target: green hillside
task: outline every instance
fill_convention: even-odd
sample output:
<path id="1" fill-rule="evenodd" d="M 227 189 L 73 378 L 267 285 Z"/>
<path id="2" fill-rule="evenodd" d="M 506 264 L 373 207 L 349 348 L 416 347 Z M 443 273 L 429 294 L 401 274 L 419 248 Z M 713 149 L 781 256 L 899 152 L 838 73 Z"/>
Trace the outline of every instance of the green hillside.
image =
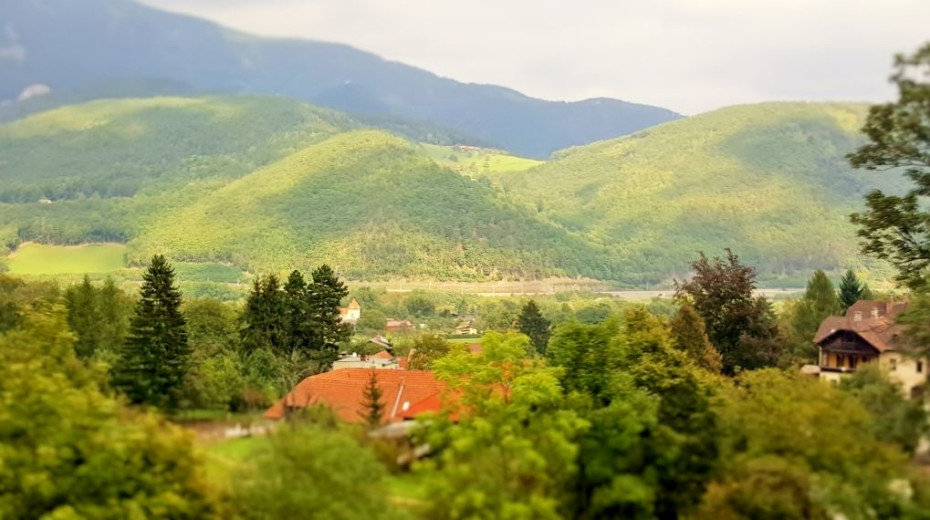
<path id="1" fill-rule="evenodd" d="M 614 251 L 626 277 L 660 280 L 682 274 L 698 249 L 715 254 L 730 246 L 769 278 L 817 268 L 836 268 L 856 259 L 856 239 L 847 215 L 862 205 L 862 195 L 875 186 L 892 189 L 903 181 L 893 174 L 883 175 L 852 170 L 843 157 L 860 143 L 859 131 L 868 107 L 850 104 L 771 103 L 731 107 L 655 127 L 628 137 L 565 150 L 547 164 L 530 170 L 498 176 L 506 195 L 535 210 L 542 219 L 587 236 Z"/>

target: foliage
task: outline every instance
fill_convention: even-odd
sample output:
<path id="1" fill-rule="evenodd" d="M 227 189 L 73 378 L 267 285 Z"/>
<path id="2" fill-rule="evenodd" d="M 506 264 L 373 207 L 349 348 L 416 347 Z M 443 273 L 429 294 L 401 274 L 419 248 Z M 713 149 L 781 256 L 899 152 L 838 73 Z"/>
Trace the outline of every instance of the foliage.
<path id="1" fill-rule="evenodd" d="M 131 303 L 131 299 L 117 287 L 111 278 L 107 278 L 102 288 L 95 287 L 90 281 L 89 277 L 85 276 L 81 284 L 70 287 L 65 291 L 64 297 L 67 310 L 69 327 L 76 335 L 75 349 L 78 356 L 83 359 L 97 358 L 111 361 L 118 355 L 128 334 Z"/>
<path id="2" fill-rule="evenodd" d="M 436 334 L 422 334 L 414 340 L 408 359 L 408 368 L 411 370 L 430 370 L 436 361 L 451 352 L 453 346 L 441 336 Z"/>
<path id="3" fill-rule="evenodd" d="M 587 425 L 564 399 L 555 370 L 542 366 L 539 362 L 527 360 L 530 340 L 521 334 L 489 332 L 482 339 L 483 350 L 479 355 L 457 350 L 435 362 L 434 370 L 438 377 L 449 384 L 459 397 L 458 404 L 454 409 L 458 422 L 442 418 L 429 427 L 427 440 L 438 452 L 434 459 L 426 462 L 424 471 L 429 471 L 430 518 L 545 519 L 562 518 L 569 499 L 577 448 L 573 440 Z"/>
<path id="4" fill-rule="evenodd" d="M 863 240 L 863 252 L 891 262 L 898 270 L 897 280 L 913 288 L 921 287 L 926 283 L 930 261 L 930 240 L 927 222 L 930 217 L 923 203 L 930 194 L 930 82 L 927 75 L 930 70 L 930 42 L 909 55 L 898 55 L 895 60 L 895 71 L 891 78 L 898 88 L 898 101 L 872 106 L 863 130 L 870 141 L 848 157 L 853 166 L 870 170 L 890 170 L 903 173 L 913 184 L 905 196 L 887 194 L 880 190 L 873 190 L 866 197 L 866 212 L 852 214 L 852 221 L 859 226 L 858 234 Z"/>
<path id="5" fill-rule="evenodd" d="M 191 351 L 190 369 L 185 380 L 183 404 L 187 408 L 211 410 L 235 411 L 245 407 L 246 384 L 238 342 L 238 315 L 230 305 L 211 299 L 200 299 L 186 302 L 182 309 L 187 326 L 189 344 Z"/>
<path id="6" fill-rule="evenodd" d="M 372 369 L 370 373 L 369 379 L 363 392 L 363 408 L 360 412 L 360 416 L 370 428 L 374 428 L 380 425 L 384 416 L 386 406 L 383 400 L 383 392 L 378 384 L 376 370 Z"/>
<path id="7" fill-rule="evenodd" d="M 800 302 L 793 312 L 791 331 L 796 346 L 796 354 L 802 361 L 815 362 L 818 353 L 812 343 L 815 334 L 823 320 L 830 316 L 839 315 L 843 309 L 832 283 L 822 270 L 817 270 L 808 282 L 806 290 Z"/>
<path id="8" fill-rule="evenodd" d="M 913 454 L 923 436 L 930 432 L 930 424 L 921 399 L 909 399 L 904 396 L 899 385 L 891 381 L 883 370 L 875 364 L 867 364 L 858 368 L 855 373 L 841 381 L 841 388 L 855 396 L 874 418 L 873 425 L 875 437 L 889 443 L 896 443 L 909 454 Z"/>
<path id="9" fill-rule="evenodd" d="M 255 452 L 251 458 L 254 463 L 243 467 L 234 479 L 234 507 L 244 520 L 270 520 L 284 518 L 304 518 L 309 515 L 316 519 L 331 520 L 388 519 L 402 517 L 387 501 L 384 491 L 386 471 L 377 461 L 374 454 L 364 448 L 346 432 L 310 424 L 284 425 L 272 436 L 271 450 Z"/>
<path id="10" fill-rule="evenodd" d="M 839 290 L 839 299 L 842 310 L 843 313 L 857 301 L 871 299 L 871 292 L 866 284 L 860 281 L 854 272 L 850 269 L 845 272 L 841 280 Z"/>
<path id="11" fill-rule="evenodd" d="M 716 257 L 711 261 L 702 252 L 699 259 L 690 263 L 695 275 L 686 282 L 676 282 L 676 297 L 681 301 L 690 303 L 705 322 L 710 340 L 722 357 L 724 373 L 732 374 L 739 369 L 753 369 L 776 364 L 779 358 L 781 346 L 778 341 L 778 332 L 773 313 L 767 300 L 761 296 L 753 296 L 756 273 L 754 268 L 742 265 L 737 255 L 727 248 L 726 259 Z"/>
<path id="12" fill-rule="evenodd" d="M 521 332 L 529 337 L 533 347 L 539 355 L 545 356 L 549 338 L 551 334 L 550 323 L 547 319 L 543 317 L 538 306 L 534 300 L 529 300 L 523 307 L 520 315 L 517 321 L 517 329 Z"/>
<path id="13" fill-rule="evenodd" d="M 125 410 L 118 402 L 101 392 L 99 385 L 103 374 L 86 366 L 75 357 L 72 336 L 67 331 L 62 312 L 29 313 L 21 329 L 0 337 L 0 423 L 0 517 L 23 519 L 54 518 L 94 518 L 109 519 L 166 517 L 182 519 L 213 518 L 216 509 L 204 482 L 188 435 L 153 415 Z"/>
<path id="14" fill-rule="evenodd" d="M 829 511 L 831 517 L 839 513 L 848 518 L 899 517 L 902 498 L 889 486 L 893 479 L 906 478 L 901 449 L 876 437 L 873 418 L 853 396 L 813 378 L 769 369 L 741 374 L 735 382 L 724 385 L 717 407 L 721 425 L 721 457 L 723 474 L 748 477 L 743 480 L 724 483 L 732 506 L 732 493 L 739 493 L 745 498 L 753 490 L 747 486 L 764 486 L 754 492 L 765 493 L 766 500 L 790 482 L 790 486 L 807 486 L 795 493 L 804 499 L 797 505 L 812 504 L 814 511 Z M 756 508 L 766 503 L 757 499 L 742 506 Z M 772 458 L 779 459 L 777 472 L 764 468 L 773 464 Z M 774 477 L 759 482 L 761 472 L 773 473 Z M 745 515 L 751 510 L 743 509 L 734 513 Z"/>
<path id="15" fill-rule="evenodd" d="M 173 270 L 164 256 L 155 255 L 144 275 L 138 303 L 131 321 L 128 338 L 113 369 L 113 384 L 127 395 L 133 403 L 151 405 L 170 411 L 176 410 L 181 397 L 180 391 L 189 368 L 191 351 L 188 345 L 185 319 L 181 312 L 182 296 L 175 284 Z"/>
<path id="16" fill-rule="evenodd" d="M 670 330 L 675 346 L 686 354 L 692 362 L 704 369 L 714 373 L 719 373 L 722 369 L 722 358 L 711 343 L 706 331 L 704 321 L 691 304 L 684 301 L 670 323 Z"/>

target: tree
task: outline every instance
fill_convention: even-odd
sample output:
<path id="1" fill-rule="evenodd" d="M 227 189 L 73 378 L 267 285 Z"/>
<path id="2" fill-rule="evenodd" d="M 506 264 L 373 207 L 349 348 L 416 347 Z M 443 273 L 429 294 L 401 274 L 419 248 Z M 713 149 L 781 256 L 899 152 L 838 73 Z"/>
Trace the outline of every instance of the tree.
<path id="1" fill-rule="evenodd" d="M 116 400 L 102 391 L 104 374 L 78 359 L 74 352 L 74 337 L 68 330 L 63 312 L 59 309 L 51 312 L 31 313 L 25 317 L 21 328 L 0 337 L 0 413 L 0 519 L 161 518 L 191 519 L 214 518 L 216 508 L 188 433 L 150 413 L 126 409 Z"/>
<path id="2" fill-rule="evenodd" d="M 817 352 L 812 343 L 814 335 L 822 322 L 826 317 L 840 314 L 842 307 L 832 283 L 822 270 L 817 270 L 807 284 L 807 288 L 799 304 L 795 310 L 791 325 L 794 338 L 799 350 L 798 354 L 804 361 L 812 361 L 816 358 Z"/>
<path id="3" fill-rule="evenodd" d="M 373 368 L 370 373 L 369 379 L 363 392 L 363 409 L 359 412 L 360 416 L 372 430 L 381 424 L 385 410 L 385 405 L 382 400 L 383 392 L 378 384 L 376 371 Z"/>
<path id="4" fill-rule="evenodd" d="M 670 331 L 676 347 L 687 355 L 698 366 L 715 373 L 719 373 L 722 368 L 722 358 L 710 342 L 703 319 L 689 303 L 685 302 L 680 307 L 670 323 Z"/>
<path id="5" fill-rule="evenodd" d="M 271 435 L 271 449 L 258 452 L 251 463 L 233 475 L 233 507 L 243 520 L 268 520 L 284 518 L 316 518 L 333 520 L 386 519 L 402 517 L 388 500 L 385 491 L 386 470 L 371 451 L 362 446 L 347 432 L 329 429 L 316 425 L 284 425 Z"/>
<path id="6" fill-rule="evenodd" d="M 190 352 L 184 318 L 181 312 L 182 297 L 174 281 L 174 272 L 164 255 L 155 255 L 143 276 L 140 298 L 131 321 L 130 334 L 113 369 L 113 381 L 115 386 L 123 391 L 133 403 L 151 405 L 170 411 L 176 409 L 180 397 L 179 393 L 189 367 Z"/>
<path id="7" fill-rule="evenodd" d="M 243 323 L 241 331 L 242 345 L 247 355 L 260 348 L 268 348 L 278 354 L 284 354 L 286 339 L 283 317 L 286 313 L 286 305 L 278 279 L 274 274 L 263 277 L 259 276 L 254 280 L 252 289 L 246 300 L 245 307 L 241 318 Z"/>
<path id="8" fill-rule="evenodd" d="M 841 307 L 841 311 L 844 312 L 856 302 L 860 300 L 871 298 L 871 292 L 866 284 L 862 283 L 852 270 L 847 270 L 841 280 L 839 290 L 839 300 Z"/>
<path id="9" fill-rule="evenodd" d="M 862 251 L 888 261 L 896 267 L 898 280 L 912 288 L 920 288 L 926 284 L 930 262 L 930 215 L 924 203 L 930 192 L 930 75 L 930 42 L 912 54 L 896 56 L 892 80 L 898 88 L 898 101 L 872 106 L 863 130 L 870 141 L 849 156 L 851 164 L 860 169 L 902 171 L 915 184 L 904 196 L 886 195 L 878 189 L 866 195 L 866 212 L 851 215 L 851 221 L 859 226 L 858 234 L 863 240 Z"/>
<path id="10" fill-rule="evenodd" d="M 65 293 L 65 300 L 68 313 L 68 326 L 76 334 L 75 350 L 78 357 L 84 359 L 89 359 L 93 357 L 100 343 L 101 327 L 104 323 L 100 311 L 97 291 L 91 282 L 89 276 L 85 275 L 81 284 L 69 287 Z"/>
<path id="11" fill-rule="evenodd" d="M 756 287 L 754 268 L 742 265 L 737 255 L 727 248 L 725 260 L 716 256 L 711 262 L 702 252 L 699 259 L 690 263 L 694 276 L 684 283 L 676 282 L 676 297 L 679 301 L 690 303 L 704 320 L 709 338 L 722 357 L 724 374 L 732 374 L 738 369 L 753 369 L 776 364 L 780 356 L 782 346 L 777 342 L 778 330 L 770 304 L 763 296 L 754 297 L 753 292 Z"/>
<path id="12" fill-rule="evenodd" d="M 342 299 L 347 296 L 348 291 L 329 266 L 324 264 L 312 272 L 312 281 L 309 287 L 308 294 L 309 314 L 312 325 L 312 331 L 309 344 L 311 354 L 316 362 L 316 371 L 322 371 L 328 368 L 335 359 L 338 349 L 338 344 L 349 338 L 350 330 L 342 324 L 339 310 Z"/>
<path id="13" fill-rule="evenodd" d="M 518 330 L 529 337 L 533 347 L 539 355 L 545 356 L 549 338 L 551 334 L 550 323 L 547 319 L 543 317 L 537 305 L 534 300 L 529 300 L 523 307 L 517 323 Z"/>
<path id="14" fill-rule="evenodd" d="M 293 270 L 283 288 L 283 300 L 284 315 L 280 318 L 283 322 L 284 345 L 282 350 L 285 356 L 292 356 L 296 351 L 305 356 L 309 353 L 311 339 L 312 319 L 310 315 L 310 303 L 308 299 L 308 286 L 302 274 L 298 270 Z"/>
<path id="15" fill-rule="evenodd" d="M 408 366 L 409 370 L 430 370 L 434 362 L 446 355 L 452 350 L 452 345 L 441 336 L 437 334 L 423 334 L 415 339 L 409 355 Z"/>

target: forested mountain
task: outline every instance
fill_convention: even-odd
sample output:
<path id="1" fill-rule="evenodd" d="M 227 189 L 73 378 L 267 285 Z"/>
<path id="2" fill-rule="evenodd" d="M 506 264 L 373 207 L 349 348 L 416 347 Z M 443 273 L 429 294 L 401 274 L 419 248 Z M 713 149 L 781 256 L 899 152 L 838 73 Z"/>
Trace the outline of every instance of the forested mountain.
<path id="1" fill-rule="evenodd" d="M 767 277 L 843 265 L 856 257 L 856 237 L 847 215 L 862 207 L 863 195 L 876 186 L 893 191 L 905 181 L 895 172 L 877 173 L 853 170 L 844 157 L 862 142 L 859 132 L 867 110 L 866 105 L 844 104 L 769 103 L 731 107 L 658 126 L 626 137 L 562 151 L 548 163 L 534 169 L 499 176 L 497 180 L 509 197 L 535 209 L 540 217 L 612 249 L 629 277 L 664 278 L 680 275 L 697 250 L 717 253 L 730 246 Z"/>
<path id="2" fill-rule="evenodd" d="M 31 86 L 42 85 L 52 88 L 52 98 L 38 98 L 2 107 L 0 120 L 64 102 L 105 97 L 200 92 L 257 93 L 283 95 L 354 113 L 393 131 L 410 120 L 428 122 L 459 138 L 498 146 L 523 155 L 547 157 L 553 150 L 629 133 L 680 117 L 669 110 L 610 99 L 595 99 L 572 103 L 541 101 L 503 87 L 460 83 L 343 45 L 301 40 L 265 39 L 231 31 L 206 21 L 156 10 L 127 0 L 5 0 L 0 3 L 0 100 L 14 101 Z"/>
<path id="3" fill-rule="evenodd" d="M 238 96 L 195 98 L 172 97 L 97 101 L 48 111 L 0 127 L 0 238 L 8 248 L 25 241 L 69 244 L 99 241 L 127 242 L 127 259 L 136 266 L 155 253 L 167 253 L 177 262 L 224 263 L 244 271 L 267 272 L 331 262 L 345 275 L 356 279 L 402 277 L 470 280 L 556 276 L 582 276 L 633 283 L 662 282 L 685 274 L 698 249 L 715 255 L 730 246 L 770 280 L 817 268 L 834 269 L 858 261 L 854 231 L 847 218 L 872 186 L 895 189 L 901 176 L 851 171 L 843 156 L 857 146 L 865 105 L 777 103 L 734 107 L 670 123 L 624 138 L 561 151 L 548 164 L 510 156 L 491 150 L 421 144 L 370 128 L 346 115 L 283 98 Z"/>

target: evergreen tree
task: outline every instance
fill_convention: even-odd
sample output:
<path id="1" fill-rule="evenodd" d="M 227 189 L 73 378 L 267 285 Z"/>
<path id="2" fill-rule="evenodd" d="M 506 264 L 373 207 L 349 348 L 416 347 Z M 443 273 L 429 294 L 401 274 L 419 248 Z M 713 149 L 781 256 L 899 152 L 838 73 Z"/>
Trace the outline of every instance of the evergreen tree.
<path id="1" fill-rule="evenodd" d="M 188 369 L 190 352 L 187 342 L 185 321 L 181 312 L 182 295 L 175 285 L 175 273 L 163 255 L 155 255 L 143 276 L 140 298 L 131 321 L 129 336 L 113 369 L 113 381 L 115 386 L 123 391 L 133 403 L 152 405 L 169 411 L 176 409 L 179 399 L 179 392 Z"/>
<path id="2" fill-rule="evenodd" d="M 295 353 L 306 354 L 309 347 L 312 324 L 309 308 L 308 294 L 308 286 L 302 274 L 295 269 L 289 276 L 284 288 L 284 300 L 283 331 L 285 336 L 286 354 L 292 357 Z"/>
<path id="3" fill-rule="evenodd" d="M 814 359 L 816 355 L 812 342 L 813 337 L 822 322 L 826 317 L 841 314 L 842 306 L 832 283 L 822 270 L 817 270 L 807 284 L 807 288 L 801 302 L 796 311 L 792 325 L 793 333 L 797 343 L 801 346 L 800 354 L 805 360 L 810 361 Z"/>
<path id="4" fill-rule="evenodd" d="M 671 335 L 677 348 L 687 354 L 689 358 L 699 366 L 712 372 L 719 373 L 722 368 L 722 358 L 711 343 L 706 332 L 706 328 L 703 320 L 694 307 L 687 303 L 683 303 L 679 310 L 670 322 Z"/>
<path id="5" fill-rule="evenodd" d="M 363 418 L 368 426 L 373 429 L 381 424 L 385 410 L 385 404 L 382 402 L 383 392 L 379 386 L 377 378 L 376 371 L 372 368 L 368 382 L 363 393 L 363 408 L 359 413 L 361 418 Z"/>
<path id="6" fill-rule="evenodd" d="M 93 357 L 101 342 L 101 330 L 105 323 L 102 319 L 97 289 L 92 284 L 89 278 L 86 274 L 81 284 L 69 287 L 65 293 L 68 326 L 77 338 L 74 345 L 75 352 L 80 359 L 89 359 Z"/>
<path id="7" fill-rule="evenodd" d="M 312 356 L 316 361 L 318 371 L 323 371 L 329 368 L 336 357 L 339 343 L 348 339 L 350 333 L 349 329 L 342 324 L 339 310 L 342 299 L 347 295 L 348 291 L 329 266 L 324 264 L 312 272 L 312 280 L 308 292 L 308 306 L 311 329 L 309 337 L 309 347 Z"/>
<path id="8" fill-rule="evenodd" d="M 245 307 L 242 316 L 243 327 L 240 332 L 243 346 L 247 355 L 260 348 L 269 348 L 277 354 L 283 354 L 285 339 L 284 327 L 285 303 L 278 279 L 275 275 L 269 275 L 265 277 L 257 277 L 253 283 L 252 289 L 247 298 Z"/>
<path id="9" fill-rule="evenodd" d="M 841 306 L 841 310 L 844 312 L 856 302 L 862 299 L 867 299 L 865 293 L 869 289 L 858 278 L 852 270 L 847 270 L 841 280 L 839 290 L 839 301 Z"/>
<path id="10" fill-rule="evenodd" d="M 538 354 L 545 356 L 549 339 L 551 335 L 550 322 L 543 317 L 537 305 L 534 300 L 529 300 L 523 307 L 520 315 L 518 319 L 518 330 L 530 338 L 531 344 Z"/>

